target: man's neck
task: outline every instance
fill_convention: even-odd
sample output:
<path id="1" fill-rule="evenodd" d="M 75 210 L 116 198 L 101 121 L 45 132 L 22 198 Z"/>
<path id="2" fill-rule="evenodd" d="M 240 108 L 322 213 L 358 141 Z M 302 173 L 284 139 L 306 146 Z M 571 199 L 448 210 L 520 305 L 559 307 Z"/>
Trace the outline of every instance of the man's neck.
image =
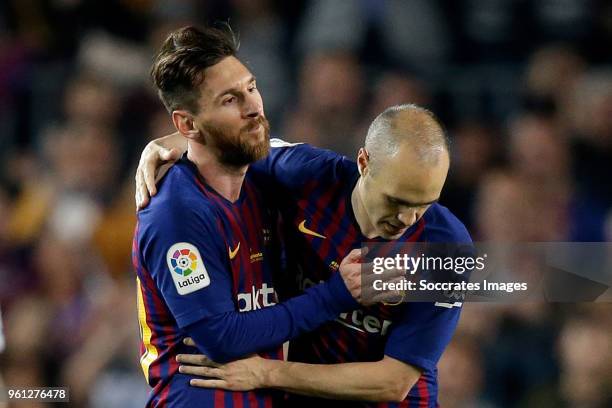
<path id="1" fill-rule="evenodd" d="M 244 178 L 248 169 L 248 165 L 239 167 L 228 166 L 220 163 L 216 155 L 212 152 L 210 148 L 201 144 L 189 140 L 187 154 L 188 159 L 195 164 L 200 174 L 209 186 L 226 199 L 231 202 L 235 202 L 240 196 L 241 189 Z"/>
<path id="2" fill-rule="evenodd" d="M 363 195 L 363 180 L 361 176 L 357 182 L 351 194 L 351 203 L 355 218 L 359 226 L 361 232 L 365 237 L 369 238 L 373 238 L 377 236 L 376 231 L 374 227 L 371 223 L 368 216 L 362 199 Z"/>

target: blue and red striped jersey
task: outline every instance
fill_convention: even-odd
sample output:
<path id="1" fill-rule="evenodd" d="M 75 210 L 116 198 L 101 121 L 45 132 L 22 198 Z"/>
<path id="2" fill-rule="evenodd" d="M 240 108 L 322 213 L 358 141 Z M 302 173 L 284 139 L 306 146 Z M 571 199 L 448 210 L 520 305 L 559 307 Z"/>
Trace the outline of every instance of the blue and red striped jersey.
<path id="1" fill-rule="evenodd" d="M 256 179 L 274 186 L 268 194 L 273 195 L 284 220 L 284 238 L 286 242 L 286 266 L 293 288 L 284 286 L 281 295 L 293 295 L 310 286 L 327 279 L 338 270 L 341 260 L 352 250 L 372 241 L 361 234 L 351 206 L 351 193 L 359 177 L 356 163 L 333 152 L 302 144 L 292 145 L 275 142 L 268 158 L 253 165 L 251 171 Z M 437 364 L 457 325 L 461 307 L 422 302 L 388 306 L 379 304 L 342 314 L 335 320 L 290 342 L 289 360 L 309 363 L 322 364 L 380 360 L 386 355 L 420 368 L 424 372 L 402 403 L 365 403 L 330 401 L 290 395 L 289 406 L 306 406 L 437 407 Z M 468 243 L 472 241 L 463 224 L 446 208 L 434 203 L 419 221 L 408 229 L 396 242 L 416 241 L 421 242 Z"/>
<path id="2" fill-rule="evenodd" d="M 180 353 L 194 353 L 195 349 L 183 345 L 182 341 L 186 336 L 185 328 L 201 319 L 227 312 L 250 311 L 274 305 L 277 301 L 272 278 L 279 256 L 275 249 L 274 239 L 275 217 L 247 173 L 238 201 L 232 203 L 221 196 L 206 184 L 193 164 L 184 158 L 170 169 L 148 207 L 140 211 L 133 244 L 133 262 L 137 275 L 138 314 L 141 333 L 141 365 L 147 381 L 153 389 L 147 407 L 271 407 L 276 395 L 274 391 L 231 392 L 215 389 L 205 389 L 188 386 L 190 377 L 179 373 L 175 356 Z M 275 349 L 259 353 L 265 358 L 282 359 L 282 348 L 280 344 Z"/>

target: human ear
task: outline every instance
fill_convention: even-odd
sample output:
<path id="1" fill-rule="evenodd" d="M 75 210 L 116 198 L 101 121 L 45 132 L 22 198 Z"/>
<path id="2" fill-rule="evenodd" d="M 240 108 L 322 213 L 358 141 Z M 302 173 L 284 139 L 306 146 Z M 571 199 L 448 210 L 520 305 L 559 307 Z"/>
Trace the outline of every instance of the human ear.
<path id="1" fill-rule="evenodd" d="M 366 176 L 369 170 L 369 154 L 366 149 L 362 147 L 363 148 L 360 148 L 358 153 L 357 160 L 358 170 L 361 176 Z"/>
<path id="2" fill-rule="evenodd" d="M 191 139 L 195 138 L 199 135 L 199 131 L 196 127 L 192 116 L 189 112 L 182 110 L 176 110 L 172 112 L 172 120 L 176 128 L 183 136 Z"/>

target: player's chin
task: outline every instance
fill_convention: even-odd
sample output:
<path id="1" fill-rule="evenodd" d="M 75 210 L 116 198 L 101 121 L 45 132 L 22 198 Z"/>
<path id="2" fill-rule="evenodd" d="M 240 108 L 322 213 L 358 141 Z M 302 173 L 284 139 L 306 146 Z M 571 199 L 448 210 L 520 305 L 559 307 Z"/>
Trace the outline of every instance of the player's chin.
<path id="1" fill-rule="evenodd" d="M 379 224 L 380 236 L 385 239 L 392 240 L 396 239 L 400 237 L 404 234 L 408 227 L 398 227 L 391 224 L 385 221 L 384 221 Z"/>
<path id="2" fill-rule="evenodd" d="M 383 232 L 382 232 L 378 235 L 383 239 L 391 241 L 399 239 L 403 234 L 405 232 L 401 232 L 396 234 L 390 234 Z"/>
<path id="3" fill-rule="evenodd" d="M 246 149 L 248 152 L 250 157 L 255 161 L 265 158 L 268 154 L 270 149 L 269 141 L 266 139 L 262 139 L 264 140 L 248 143 Z"/>
<path id="4" fill-rule="evenodd" d="M 257 129 L 247 131 L 243 131 L 241 135 L 242 142 L 254 147 L 258 145 L 263 143 L 267 144 L 269 143 L 268 138 L 268 133 L 263 125 L 260 124 Z"/>

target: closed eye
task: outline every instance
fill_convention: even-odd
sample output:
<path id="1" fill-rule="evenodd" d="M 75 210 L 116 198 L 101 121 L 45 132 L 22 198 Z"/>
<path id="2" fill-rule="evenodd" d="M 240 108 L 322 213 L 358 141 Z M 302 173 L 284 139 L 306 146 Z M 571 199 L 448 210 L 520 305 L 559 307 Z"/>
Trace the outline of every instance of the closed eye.
<path id="1" fill-rule="evenodd" d="M 391 205 L 396 206 L 402 206 L 407 207 L 413 209 L 423 209 L 434 203 L 438 201 L 437 199 L 430 202 L 422 203 L 412 203 L 404 200 L 389 196 L 386 196 L 387 200 Z"/>

